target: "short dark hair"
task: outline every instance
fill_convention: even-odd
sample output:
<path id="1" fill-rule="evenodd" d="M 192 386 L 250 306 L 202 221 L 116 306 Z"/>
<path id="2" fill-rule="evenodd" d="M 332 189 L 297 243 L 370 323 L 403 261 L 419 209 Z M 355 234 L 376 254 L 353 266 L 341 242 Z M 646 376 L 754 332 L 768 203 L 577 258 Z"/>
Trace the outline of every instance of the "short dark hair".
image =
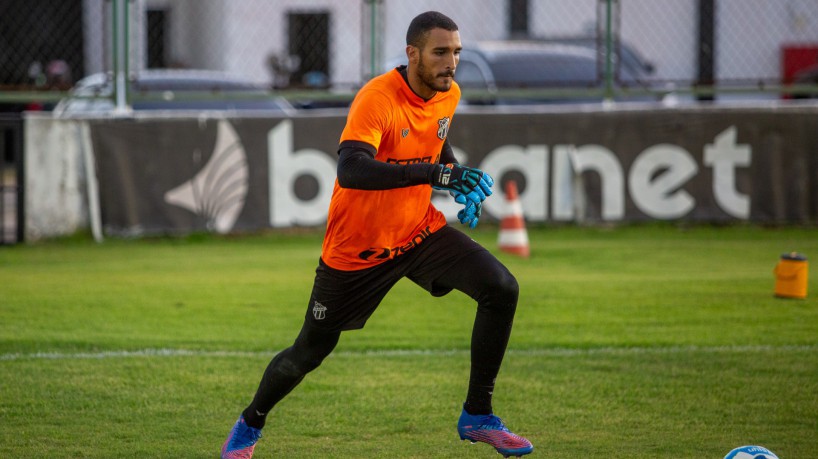
<path id="1" fill-rule="evenodd" d="M 406 38 L 406 44 L 420 48 L 422 48 L 425 43 L 426 36 L 431 29 L 440 28 L 449 31 L 457 31 L 459 26 L 449 17 L 441 13 L 434 11 L 427 11 L 415 17 L 411 22 L 408 28 Z"/>

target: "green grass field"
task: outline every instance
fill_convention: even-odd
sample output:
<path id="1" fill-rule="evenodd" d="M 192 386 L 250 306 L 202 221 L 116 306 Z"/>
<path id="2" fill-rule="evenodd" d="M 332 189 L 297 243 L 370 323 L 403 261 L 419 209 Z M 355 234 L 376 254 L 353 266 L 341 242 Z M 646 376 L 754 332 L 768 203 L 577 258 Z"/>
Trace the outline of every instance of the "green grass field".
<path id="1" fill-rule="evenodd" d="M 521 297 L 510 346 L 495 392 L 495 410 L 514 429 L 535 443 L 534 458 L 721 458 L 732 448 L 750 443 L 766 446 L 785 459 L 817 457 L 818 432 L 818 282 L 811 280 L 807 300 L 775 299 L 773 270 L 781 253 L 796 250 L 818 259 L 818 231 L 803 229 L 767 229 L 748 227 L 695 228 L 650 225 L 612 229 L 568 228 L 530 228 L 531 259 L 498 254 L 520 281 Z M 180 239 L 110 240 L 98 245 L 83 238 L 0 248 L 0 458 L 215 458 L 232 423 L 249 400 L 270 357 L 293 341 L 305 312 L 321 240 L 317 231 L 224 238 L 199 236 Z M 500 458 L 488 445 L 460 442 L 454 428 L 467 385 L 469 337 L 475 305 L 460 292 L 434 299 L 409 281 L 400 282 L 363 330 L 344 334 L 336 352 L 279 405 L 256 451 L 257 458 Z M 496 254 L 496 229 L 489 226 L 470 233 Z"/>

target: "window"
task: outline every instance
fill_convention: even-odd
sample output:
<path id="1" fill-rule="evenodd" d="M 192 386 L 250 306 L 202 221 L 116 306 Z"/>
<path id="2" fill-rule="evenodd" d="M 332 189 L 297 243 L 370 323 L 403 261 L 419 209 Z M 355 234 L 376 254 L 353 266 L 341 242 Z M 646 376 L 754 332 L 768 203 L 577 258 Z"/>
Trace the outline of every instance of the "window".
<path id="1" fill-rule="evenodd" d="M 328 85 L 329 75 L 329 13 L 288 13 L 289 55 L 297 57 L 299 65 L 290 75 L 290 86 L 324 87 Z"/>
<path id="2" fill-rule="evenodd" d="M 146 14 L 147 18 L 146 24 L 147 30 L 147 68 L 163 68 L 167 67 L 166 52 L 166 44 L 167 10 L 147 10 Z"/>

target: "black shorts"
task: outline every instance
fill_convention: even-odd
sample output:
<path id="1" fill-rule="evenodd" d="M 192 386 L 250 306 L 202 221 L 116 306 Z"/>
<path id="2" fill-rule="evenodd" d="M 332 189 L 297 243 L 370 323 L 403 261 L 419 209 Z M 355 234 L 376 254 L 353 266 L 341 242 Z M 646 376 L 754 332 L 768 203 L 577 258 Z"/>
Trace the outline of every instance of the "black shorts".
<path id="1" fill-rule="evenodd" d="M 479 259 L 483 265 L 490 264 L 505 269 L 488 251 L 462 232 L 449 226 L 445 226 L 429 236 L 423 243 L 408 252 L 373 267 L 354 271 L 333 270 L 320 259 L 306 315 L 306 322 L 313 327 L 327 331 L 342 331 L 362 328 L 388 292 L 401 278 L 405 276 L 435 296 L 447 295 L 454 287 L 438 281 L 453 269 L 465 269 L 457 263 L 465 257 L 480 253 Z"/>

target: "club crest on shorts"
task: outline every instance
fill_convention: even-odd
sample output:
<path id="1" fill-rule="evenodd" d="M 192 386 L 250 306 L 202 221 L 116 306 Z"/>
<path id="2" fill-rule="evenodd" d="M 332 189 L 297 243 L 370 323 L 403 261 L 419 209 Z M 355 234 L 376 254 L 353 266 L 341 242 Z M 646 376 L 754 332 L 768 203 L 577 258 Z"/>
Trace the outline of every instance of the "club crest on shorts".
<path id="1" fill-rule="evenodd" d="M 326 318 L 326 312 L 327 308 L 323 305 L 317 301 L 315 301 L 312 310 L 315 319 L 318 320 L 322 320 Z"/>
<path id="2" fill-rule="evenodd" d="M 401 132 L 401 136 L 402 138 L 406 138 L 409 134 L 410 131 L 409 128 L 403 128 Z"/>
<path id="3" fill-rule="evenodd" d="M 438 138 L 442 140 L 446 139 L 448 133 L 450 122 L 450 117 L 445 117 L 438 120 L 439 128 L 437 134 Z"/>

